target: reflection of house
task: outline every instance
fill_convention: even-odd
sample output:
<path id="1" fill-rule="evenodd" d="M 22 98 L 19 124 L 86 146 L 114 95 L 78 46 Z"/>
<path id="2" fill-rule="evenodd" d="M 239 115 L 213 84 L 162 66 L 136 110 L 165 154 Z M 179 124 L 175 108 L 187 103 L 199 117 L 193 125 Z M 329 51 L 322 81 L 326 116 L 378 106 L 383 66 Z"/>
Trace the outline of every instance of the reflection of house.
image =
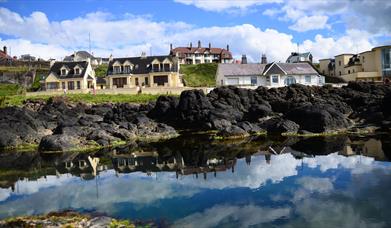
<path id="1" fill-rule="evenodd" d="M 270 64 L 219 64 L 216 75 L 216 84 L 222 86 L 226 85 L 245 86 L 255 86 L 276 87 L 287 86 L 293 84 L 314 85 L 319 86 L 324 84 L 324 79 L 311 64 L 306 62 L 300 63 L 279 63 L 275 62 Z"/>
<path id="2" fill-rule="evenodd" d="M 290 56 L 287 58 L 286 63 L 295 63 L 304 62 L 308 62 L 312 63 L 313 57 L 311 53 L 310 52 L 302 53 L 292 52 Z"/>
<path id="3" fill-rule="evenodd" d="M 319 60 L 320 66 L 320 72 L 325 75 L 330 76 L 335 76 L 340 77 L 347 81 L 383 81 L 390 82 L 391 78 L 391 44 L 386 46 L 382 46 L 376 47 L 369 51 L 367 51 L 357 54 L 342 54 L 338 55 L 333 59 L 323 59 Z"/>
<path id="4" fill-rule="evenodd" d="M 56 163 L 56 166 L 57 172 L 62 174 L 65 173 L 70 173 L 73 175 L 79 176 L 84 179 L 92 179 L 96 176 L 98 172 L 106 169 L 107 168 L 103 166 L 99 166 L 99 163 L 100 159 L 96 157 L 93 157 L 82 154 L 72 154 L 71 156 L 58 163 Z"/>
<path id="5" fill-rule="evenodd" d="M 85 89 L 94 88 L 96 84 L 95 77 L 95 73 L 91 66 L 89 62 L 85 61 L 83 62 L 56 62 L 50 67 L 49 75 L 45 78 L 43 83 L 45 90 L 81 90 Z"/>
<path id="6" fill-rule="evenodd" d="M 172 43 L 170 46 L 170 55 L 178 58 L 179 64 L 193 64 L 214 63 L 232 63 L 233 60 L 228 44 L 226 49 L 222 48 L 218 48 L 212 47 L 210 42 L 208 47 L 202 47 L 200 41 L 198 41 L 198 46 L 193 48 L 192 43 L 187 47 L 180 47 L 172 48 Z"/>
<path id="7" fill-rule="evenodd" d="M 379 140 L 371 138 L 371 139 L 364 141 L 355 141 L 351 142 L 350 139 L 348 142 L 345 146 L 343 150 L 339 152 L 339 154 L 347 156 L 356 155 L 362 155 L 375 158 L 375 160 L 379 160 L 382 161 L 387 160 L 387 157 L 386 157 L 382 148 L 382 142 Z"/>
<path id="8" fill-rule="evenodd" d="M 169 56 L 146 56 L 144 53 L 141 57 L 115 58 L 110 61 L 106 78 L 107 82 L 107 85 L 110 89 L 115 88 L 131 88 L 139 86 L 156 87 L 160 86 L 169 87 L 181 87 L 183 86 L 178 67 L 177 60 L 176 58 Z"/>

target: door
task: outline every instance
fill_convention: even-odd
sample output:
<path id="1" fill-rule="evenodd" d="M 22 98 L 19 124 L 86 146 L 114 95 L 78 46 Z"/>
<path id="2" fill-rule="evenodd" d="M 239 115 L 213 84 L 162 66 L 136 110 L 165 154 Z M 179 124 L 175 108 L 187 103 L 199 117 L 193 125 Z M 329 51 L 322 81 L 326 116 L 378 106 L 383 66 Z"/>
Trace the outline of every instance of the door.
<path id="1" fill-rule="evenodd" d="M 126 83 L 127 79 L 125 78 L 113 78 L 113 85 L 114 85 L 118 88 L 123 88 L 124 86 L 124 85 L 128 84 Z"/>
<path id="2" fill-rule="evenodd" d="M 164 86 L 165 83 L 168 83 L 168 76 L 166 75 L 164 76 L 154 76 L 154 84 L 157 84 L 159 86 Z"/>

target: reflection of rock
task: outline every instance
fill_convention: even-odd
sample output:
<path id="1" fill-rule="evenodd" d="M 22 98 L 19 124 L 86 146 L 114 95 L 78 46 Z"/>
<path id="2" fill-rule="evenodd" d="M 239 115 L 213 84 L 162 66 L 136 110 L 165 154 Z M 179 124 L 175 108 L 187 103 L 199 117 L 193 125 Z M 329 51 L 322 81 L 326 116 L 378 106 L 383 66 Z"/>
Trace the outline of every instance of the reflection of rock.
<path id="1" fill-rule="evenodd" d="M 335 137 L 320 137 L 310 138 L 304 139 L 292 145 L 291 148 L 298 151 L 303 152 L 307 154 L 320 155 L 325 155 L 343 150 L 347 140 L 347 136 L 339 136 Z"/>

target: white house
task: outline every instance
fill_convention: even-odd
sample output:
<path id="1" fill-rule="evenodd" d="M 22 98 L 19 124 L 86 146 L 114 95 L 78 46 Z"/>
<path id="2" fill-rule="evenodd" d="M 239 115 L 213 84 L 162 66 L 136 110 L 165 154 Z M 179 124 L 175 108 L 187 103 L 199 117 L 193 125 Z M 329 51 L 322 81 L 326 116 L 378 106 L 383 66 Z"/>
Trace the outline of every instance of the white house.
<path id="1" fill-rule="evenodd" d="M 271 88 L 276 87 L 288 86 L 297 83 L 312 86 L 320 86 L 324 84 L 324 76 L 320 75 L 311 64 L 306 62 L 300 63 L 279 63 L 276 62 L 268 64 L 219 64 L 216 74 L 216 85 L 220 86 L 231 85 L 243 87 L 255 87 L 262 86 Z"/>

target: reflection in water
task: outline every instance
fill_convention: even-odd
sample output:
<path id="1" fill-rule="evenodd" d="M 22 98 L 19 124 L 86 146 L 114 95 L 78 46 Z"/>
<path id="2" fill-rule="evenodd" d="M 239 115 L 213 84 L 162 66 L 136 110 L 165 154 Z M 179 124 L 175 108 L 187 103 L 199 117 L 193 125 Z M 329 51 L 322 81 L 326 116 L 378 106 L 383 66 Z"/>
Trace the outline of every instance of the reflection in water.
<path id="1" fill-rule="evenodd" d="M 391 186 L 390 166 L 388 162 L 390 144 L 387 137 L 379 136 L 373 138 L 350 138 L 346 137 L 297 139 L 291 138 L 274 140 L 263 138 L 231 142 L 214 141 L 201 137 L 180 138 L 161 143 L 141 144 L 118 148 L 113 151 L 101 151 L 94 153 L 70 153 L 50 154 L 28 153 L 1 153 L 0 166 L 2 170 L 0 177 L 0 217 L 30 214 L 36 214 L 67 209 L 73 209 L 81 211 L 94 211 L 121 218 L 144 219 L 162 219 L 177 227 L 219 227 L 223 226 L 244 227 L 262 224 L 266 225 L 299 227 L 308 226 L 318 227 L 326 221 L 333 225 L 384 226 L 390 224 L 391 213 L 385 212 L 386 205 L 391 202 L 391 193 L 378 192 Z M 359 203 L 368 198 L 373 200 Z"/>

